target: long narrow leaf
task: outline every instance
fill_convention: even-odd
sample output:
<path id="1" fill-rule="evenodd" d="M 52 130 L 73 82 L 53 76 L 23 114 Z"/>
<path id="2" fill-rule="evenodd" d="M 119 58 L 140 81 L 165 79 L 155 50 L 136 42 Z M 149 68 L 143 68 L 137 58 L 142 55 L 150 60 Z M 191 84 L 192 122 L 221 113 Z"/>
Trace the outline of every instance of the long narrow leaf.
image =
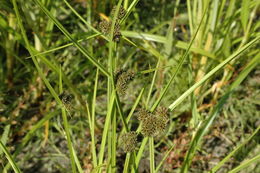
<path id="1" fill-rule="evenodd" d="M 74 40 L 72 36 L 63 26 L 49 11 L 39 0 L 34 0 L 34 1 L 41 9 L 55 24 L 63 33 L 72 43 L 73 41 L 73 43 L 86 57 L 87 58 L 96 66 L 107 76 L 110 77 L 110 75 L 108 71 L 93 57 L 91 55 L 86 49 L 75 40 Z"/>
<path id="2" fill-rule="evenodd" d="M 258 36 L 250 42 L 234 53 L 221 63 L 214 68 L 204 76 L 201 80 L 196 83 L 185 92 L 176 100 L 169 106 L 169 109 L 172 110 L 175 108 L 186 98 L 197 88 L 200 86 L 207 80 L 211 77 L 218 71 L 226 65 L 231 61 L 238 57 L 240 55 L 246 50 L 260 40 L 260 36 Z"/>
<path id="3" fill-rule="evenodd" d="M 243 169 L 247 167 L 251 164 L 255 162 L 259 162 L 260 158 L 260 154 L 258 154 L 258 155 L 249 160 L 246 161 L 241 164 L 235 168 L 228 172 L 230 173 L 234 173 L 238 172 Z"/>
<path id="4" fill-rule="evenodd" d="M 214 173 L 225 163 L 236 153 L 246 144 L 259 132 L 260 128 L 260 125 L 253 133 L 253 134 L 248 137 L 243 143 L 238 146 L 223 159 L 215 166 L 214 167 L 214 168 L 209 172 Z"/>
<path id="5" fill-rule="evenodd" d="M 1 152 L 2 150 L 5 154 L 5 155 L 12 167 L 15 172 L 16 173 L 21 173 L 21 172 L 19 168 L 13 159 L 11 155 L 5 146 L 1 141 L 0 139 L 0 146 Z"/>
<path id="6" fill-rule="evenodd" d="M 180 59 L 180 61 L 174 73 L 164 89 L 163 90 L 161 94 L 154 104 L 151 109 L 151 111 L 154 111 L 161 101 L 166 93 L 167 93 L 168 90 L 173 81 L 180 70 L 184 62 L 184 60 L 188 57 L 189 51 L 199 31 L 201 27 L 202 23 L 203 20 L 206 13 L 206 9 L 205 11 L 202 18 L 196 31 L 189 44 L 188 48 L 185 52 L 184 54 Z"/>
<path id="7" fill-rule="evenodd" d="M 191 142 L 189 149 L 186 154 L 184 162 L 182 166 L 181 172 L 184 173 L 188 172 L 189 167 L 191 163 L 195 153 L 198 147 L 201 142 L 202 138 L 208 130 L 216 117 L 219 113 L 229 97 L 232 93 L 235 88 L 239 86 L 241 82 L 245 79 L 248 73 L 253 69 L 251 66 L 251 61 L 247 67 L 248 67 L 247 69 L 246 67 L 232 84 L 226 94 L 221 98 L 219 102 L 216 106 L 211 114 L 204 122 L 200 128 L 199 128 Z M 256 56 L 257 57 L 253 59 L 253 61 L 257 60 L 260 57 Z M 256 65 L 256 63 L 253 64 Z M 248 70 L 249 67 L 250 70 Z"/>
<path id="8" fill-rule="evenodd" d="M 20 16 L 16 1 L 17 0 L 13 0 L 12 2 L 14 7 L 15 13 L 17 17 L 18 23 L 21 30 L 22 36 L 26 44 L 26 48 L 27 48 L 29 52 L 32 57 L 33 62 L 40 76 L 45 84 L 49 90 L 51 94 L 55 99 L 59 106 L 64 107 L 63 104 L 58 95 L 53 88 L 49 82 L 44 75 L 42 71 L 36 58 L 35 58 L 33 50 L 32 50 L 23 25 L 22 22 L 21 16 Z M 70 139 L 69 128 L 69 126 L 66 118 L 68 118 L 62 114 L 63 119 L 64 123 L 68 146 L 70 153 L 70 157 L 73 170 L 73 172 L 76 172 L 74 167 L 75 163 L 75 159 L 73 154 L 72 143 Z M 63 110 L 62 112 L 64 112 Z"/>

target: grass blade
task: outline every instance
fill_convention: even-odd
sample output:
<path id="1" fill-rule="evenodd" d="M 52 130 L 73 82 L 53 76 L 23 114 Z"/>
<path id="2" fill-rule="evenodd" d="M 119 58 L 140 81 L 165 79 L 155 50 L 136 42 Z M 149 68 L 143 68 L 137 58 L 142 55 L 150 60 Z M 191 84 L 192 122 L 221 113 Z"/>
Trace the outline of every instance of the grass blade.
<path id="1" fill-rule="evenodd" d="M 170 80 L 167 84 L 165 88 L 163 89 L 162 93 L 159 97 L 154 104 L 151 109 L 151 111 L 154 111 L 157 107 L 161 101 L 164 96 L 167 92 L 171 84 L 179 71 L 182 66 L 184 62 L 184 61 L 188 56 L 189 51 L 198 33 L 202 24 L 202 22 L 206 13 L 206 9 L 204 13 L 204 14 L 195 33 L 189 44 L 188 48 L 185 52 L 184 54 L 180 59 L 180 61 L 175 71 Z"/>
<path id="2" fill-rule="evenodd" d="M 133 10 L 135 6 L 136 6 L 139 1 L 140 0 L 133 0 L 133 1 L 129 6 L 127 10 L 127 13 L 126 14 L 120 22 L 121 23 L 123 23 L 127 18 Z"/>
<path id="3" fill-rule="evenodd" d="M 154 72 L 151 84 L 149 90 L 148 95 L 146 101 L 146 106 L 147 110 L 149 107 L 149 103 L 151 95 L 152 95 L 153 87 L 155 83 L 156 78 L 158 71 L 160 63 L 160 59 L 161 60 L 159 56 L 158 59 L 157 64 L 155 69 L 156 69 Z"/>
<path id="4" fill-rule="evenodd" d="M 28 39 L 23 25 L 22 22 L 22 20 L 19 13 L 17 5 L 16 0 L 14 0 L 12 1 L 17 18 L 19 27 L 20 27 L 22 34 L 22 36 L 25 42 L 27 48 L 32 57 L 33 62 L 41 78 L 44 82 L 46 86 L 49 90 L 51 94 L 55 99 L 58 104 L 59 105 L 63 108 L 64 106 L 58 95 L 50 84 L 49 82 L 44 75 L 39 65 L 39 64 L 34 55 L 33 50 L 32 50 Z M 67 120 L 67 116 L 64 114 L 66 113 L 65 110 L 62 110 L 62 118 L 63 118 L 66 135 L 67 143 L 68 141 L 68 146 L 70 153 L 70 157 L 73 170 L 73 172 L 76 172 L 75 165 L 75 159 L 73 154 L 73 150 L 72 143 L 70 138 L 69 129 L 69 125 Z"/>
<path id="5" fill-rule="evenodd" d="M 240 15 L 242 26 L 245 32 L 246 30 L 249 16 L 249 12 L 250 0 L 242 0 L 242 2 L 241 6 L 242 6 L 241 10 L 240 14 L 241 13 Z"/>
<path id="6" fill-rule="evenodd" d="M 97 87 L 98 89 L 99 70 L 97 69 L 95 81 L 93 96 L 92 105 L 92 117 L 91 122 L 92 120 L 91 136 L 92 140 L 91 140 L 92 150 L 93 164 L 95 168 L 97 166 L 97 163 L 96 149 L 95 140 L 95 113 L 96 101 Z"/>
<path id="7" fill-rule="evenodd" d="M 160 169 L 163 164 L 163 163 L 167 158 L 175 146 L 176 145 L 172 145 L 172 147 L 166 152 L 168 153 L 165 153 L 163 158 L 158 165 L 155 170 L 155 173 L 158 173 Z"/>
<path id="8" fill-rule="evenodd" d="M 62 117 L 65 131 L 66 137 L 68 143 L 68 147 L 70 152 L 70 158 L 72 170 L 73 173 L 76 173 L 76 167 L 75 162 L 76 164 L 76 159 L 74 158 L 75 154 L 74 154 L 75 152 L 73 148 L 72 143 L 70 136 L 69 125 L 67 118 L 67 113 L 64 105 L 63 107 L 62 105 L 61 109 L 62 113 Z M 62 78 L 61 68 L 60 66 L 59 81 L 59 93 L 61 94 L 63 93 Z"/>
<path id="9" fill-rule="evenodd" d="M 253 67 L 251 66 L 254 61 L 258 60 L 259 56 L 256 56 L 249 64 L 241 73 L 232 84 L 229 89 L 227 93 L 221 98 L 219 102 L 214 109 L 211 114 L 204 122 L 201 127 L 196 133 L 190 144 L 189 150 L 187 151 L 184 162 L 181 169 L 181 172 L 184 173 L 188 172 L 189 167 L 196 151 L 202 139 L 202 138 L 205 134 L 224 105 L 229 97 L 232 93 L 235 88 L 239 86 L 241 82 L 245 79 L 248 74 L 256 65 L 256 63 L 253 63 L 254 66 Z"/>
<path id="10" fill-rule="evenodd" d="M 139 95 L 138 96 L 132 108 L 127 117 L 126 122 L 128 123 L 132 116 L 138 104 L 139 103 L 144 91 L 144 88 L 142 88 Z"/>
<path id="11" fill-rule="evenodd" d="M 230 173 L 234 173 L 238 172 L 243 169 L 247 167 L 251 164 L 260 160 L 260 154 L 258 154 L 258 155 L 249 160 L 246 161 L 241 164 L 235 168 L 228 172 Z"/>
<path id="12" fill-rule="evenodd" d="M 102 34 L 97 30 L 88 22 L 72 7 L 67 0 L 63 0 L 65 3 L 77 17 L 90 29 L 96 33 L 98 34 Z"/>
<path id="13" fill-rule="evenodd" d="M 250 42 L 234 53 L 221 63 L 214 68 L 204 76 L 201 80 L 196 83 L 191 87 L 184 93 L 175 101 L 169 106 L 169 109 L 172 110 L 176 107 L 186 98 L 198 87 L 201 85 L 218 71 L 226 65 L 231 61 L 238 57 L 241 54 L 246 50 L 260 40 L 260 36 L 258 36 Z"/>
<path id="14" fill-rule="evenodd" d="M 138 152 L 137 155 L 137 157 L 135 159 L 135 167 L 138 167 L 140 161 L 144 150 L 146 145 L 146 143 L 147 143 L 149 138 L 147 137 L 145 137 L 142 142 Z M 135 171 L 135 169 L 132 169 L 131 173 L 134 173 Z"/>
<path id="15" fill-rule="evenodd" d="M 39 0 L 34 0 L 34 1 L 41 9 L 55 24 L 63 33 L 79 50 L 83 53 L 88 60 L 89 60 L 97 67 L 108 77 L 110 77 L 110 75 L 108 71 L 93 57 L 90 54 L 87 50 L 76 41 L 74 40 L 72 36 L 62 25 L 49 11 Z"/>
<path id="16" fill-rule="evenodd" d="M 5 153 L 6 157 L 11 165 L 13 169 L 15 172 L 16 173 L 21 173 L 21 172 L 19 168 L 15 162 L 14 161 L 11 155 L 5 146 L 0 139 L 0 149 Z"/>
<path id="17" fill-rule="evenodd" d="M 4 131 L 2 135 L 0 140 L 4 146 L 7 142 L 8 140 L 8 137 L 10 129 L 10 125 L 6 125 L 4 129 Z M 2 157 L 2 151 L 0 151 L 0 157 Z"/>
<path id="18" fill-rule="evenodd" d="M 128 173 L 129 165 L 129 164 L 131 157 L 131 153 L 127 153 L 124 165 L 123 173 Z"/>
<path id="19" fill-rule="evenodd" d="M 101 147 L 100 148 L 98 166 L 102 165 L 103 163 L 103 159 L 105 151 L 105 147 L 108 133 L 108 130 L 111 122 L 111 118 L 113 110 L 114 103 L 115 93 L 116 92 L 113 92 L 109 101 L 110 105 L 108 111 L 105 123 L 103 132 L 102 137 Z"/>
<path id="20" fill-rule="evenodd" d="M 251 136 L 246 139 L 243 143 L 238 146 L 223 159 L 215 166 L 214 165 L 213 169 L 209 172 L 214 173 L 229 160 L 233 155 L 237 152 L 245 145 L 259 132 L 260 128 L 260 125 L 253 133 Z"/>
<path id="21" fill-rule="evenodd" d="M 166 37 L 157 35 L 144 33 L 140 33 L 132 31 L 122 31 L 122 35 L 126 37 L 141 39 L 144 39 L 148 41 L 152 41 L 160 43 L 167 44 L 167 40 Z M 206 56 L 213 59 L 217 61 L 217 58 L 216 60 L 215 55 L 203 49 L 193 46 L 191 46 L 190 49 L 190 51 Z M 176 46 L 178 48 L 186 50 L 189 48 L 189 43 L 183 42 L 185 41 L 181 41 L 177 40 L 174 46 Z"/>
<path id="22" fill-rule="evenodd" d="M 153 137 L 149 137 L 149 144 L 150 158 L 150 173 L 154 173 L 155 169 L 154 156 L 154 141 Z"/>
<path id="23" fill-rule="evenodd" d="M 67 44 L 53 48 L 49 50 L 45 51 L 35 54 L 35 56 L 43 55 L 54 52 L 58 50 L 59 50 L 69 47 L 69 46 L 73 46 L 73 43 L 69 43 Z M 86 36 L 88 37 L 75 41 L 79 43 L 80 43 L 80 42 L 94 38 L 101 35 L 102 34 L 92 34 L 94 35 Z M 27 57 L 25 59 L 31 58 L 31 56 Z"/>

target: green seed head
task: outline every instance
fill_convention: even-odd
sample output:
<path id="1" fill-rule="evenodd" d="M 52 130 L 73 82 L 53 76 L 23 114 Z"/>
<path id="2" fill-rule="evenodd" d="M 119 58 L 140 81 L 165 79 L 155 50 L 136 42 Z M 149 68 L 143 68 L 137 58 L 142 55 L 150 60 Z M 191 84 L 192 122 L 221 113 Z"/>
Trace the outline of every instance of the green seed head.
<path id="1" fill-rule="evenodd" d="M 137 144 L 137 133 L 133 131 L 123 134 L 120 138 L 120 141 L 122 145 L 122 147 L 125 152 L 130 152 L 134 151 L 135 148 Z"/>

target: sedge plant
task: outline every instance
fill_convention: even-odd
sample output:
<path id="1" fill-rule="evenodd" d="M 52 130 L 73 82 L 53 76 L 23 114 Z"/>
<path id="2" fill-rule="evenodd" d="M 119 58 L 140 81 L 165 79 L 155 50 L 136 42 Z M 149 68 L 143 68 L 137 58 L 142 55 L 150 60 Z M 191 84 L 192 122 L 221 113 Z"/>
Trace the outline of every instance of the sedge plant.
<path id="1" fill-rule="evenodd" d="M 260 54 L 258 49 L 260 38 L 259 30 L 260 24 L 257 19 L 259 11 L 259 2 L 255 0 L 229 1 L 223 0 L 151 1 L 132 0 L 104 1 L 75 1 L 14 0 L 0 3 L 1 58 L 0 69 L 1 90 L 0 101 L 0 130 L 1 134 L 0 145 L 0 172 L 31 172 L 35 171 L 64 172 L 133 172 L 215 172 L 238 172 L 242 170 L 249 172 L 259 172 L 259 123 L 251 123 L 259 114 L 257 110 L 258 100 L 248 97 L 260 94 L 256 87 L 259 83 L 252 74 L 259 75 Z M 214 163 L 215 148 L 219 139 L 228 145 Z M 240 99 L 247 103 L 242 111 L 233 108 L 234 98 Z M 242 87 L 251 89 L 246 93 L 238 93 Z M 246 135 L 235 131 L 241 126 Z M 230 112 L 239 118 L 232 120 Z M 221 121 L 225 123 L 225 126 L 217 124 Z M 222 128 L 228 133 L 221 133 Z M 211 141 L 213 146 L 207 145 Z"/>

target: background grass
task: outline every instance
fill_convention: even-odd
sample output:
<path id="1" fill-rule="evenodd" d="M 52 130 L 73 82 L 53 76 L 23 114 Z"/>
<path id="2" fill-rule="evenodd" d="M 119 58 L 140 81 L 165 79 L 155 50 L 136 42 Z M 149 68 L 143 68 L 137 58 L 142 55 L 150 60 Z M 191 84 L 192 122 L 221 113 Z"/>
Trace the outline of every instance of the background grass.
<path id="1" fill-rule="evenodd" d="M 60 1 L 38 0 L 29 1 L 21 0 L 0 0 L 0 141 L 0 172 L 159 172 L 260 172 L 259 158 L 260 97 L 259 88 L 260 84 L 259 21 L 259 2 L 255 0 L 220 0 L 204 0 L 184 1 L 160 0 L 146 1 L 136 0 L 102 1 L 66 0 Z M 169 119 L 166 130 L 155 137 L 145 137 L 140 133 L 141 127 L 135 112 L 141 107 L 153 112 L 162 105 L 170 110 Z M 127 89 L 124 95 L 119 94 L 115 73 L 119 69 L 131 70 L 136 74 L 134 80 L 127 84 Z M 125 153 L 122 148 L 122 143 L 119 139 L 122 134 L 131 131 L 138 131 L 138 143 L 134 152 Z M 119 42 L 114 41 L 113 34 L 116 29 L 117 19 L 121 4 L 126 10 L 126 14 L 120 22 L 121 37 Z M 104 19 L 111 21 L 112 27 L 108 34 L 102 34 L 97 24 Z M 115 6 L 115 16 L 109 16 Z"/>

